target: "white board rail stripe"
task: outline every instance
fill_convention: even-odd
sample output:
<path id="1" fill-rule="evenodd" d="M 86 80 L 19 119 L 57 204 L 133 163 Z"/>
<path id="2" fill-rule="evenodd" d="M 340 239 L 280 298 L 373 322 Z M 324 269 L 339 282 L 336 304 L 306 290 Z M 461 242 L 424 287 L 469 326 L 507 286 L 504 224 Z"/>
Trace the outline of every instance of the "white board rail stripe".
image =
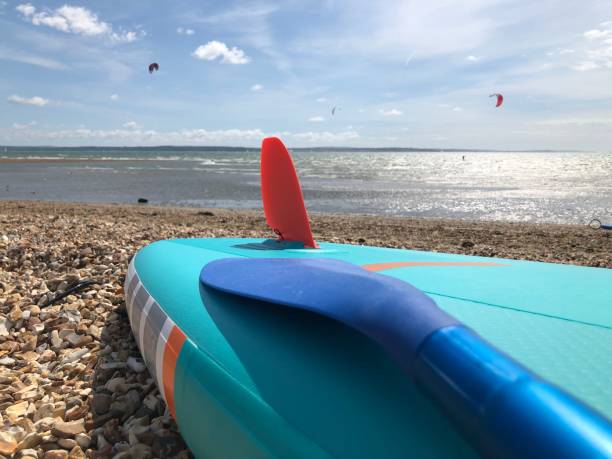
<path id="1" fill-rule="evenodd" d="M 148 298 L 142 311 L 140 320 L 139 329 L 136 338 L 142 355 L 145 353 L 144 346 L 144 341 L 145 327 L 147 323 L 147 320 L 150 309 L 154 302 L 154 299 L 149 295 Z"/>
<path id="2" fill-rule="evenodd" d="M 163 362 L 164 354 L 166 347 L 167 341 L 171 331 L 174 326 L 174 322 L 169 318 L 167 318 L 164 323 L 159 338 L 157 342 L 155 363 L 155 367 L 158 386 L 161 394 L 166 402 L 166 399 L 163 382 Z"/>

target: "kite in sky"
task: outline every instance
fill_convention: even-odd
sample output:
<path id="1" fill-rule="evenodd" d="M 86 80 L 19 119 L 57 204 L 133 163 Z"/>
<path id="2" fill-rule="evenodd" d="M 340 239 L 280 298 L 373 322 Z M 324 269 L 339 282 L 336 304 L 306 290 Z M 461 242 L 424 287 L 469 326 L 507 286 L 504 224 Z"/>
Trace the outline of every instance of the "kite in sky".
<path id="1" fill-rule="evenodd" d="M 489 96 L 490 97 L 496 97 L 496 107 L 500 107 L 502 105 L 504 98 L 502 94 L 498 93 L 494 93 Z"/>

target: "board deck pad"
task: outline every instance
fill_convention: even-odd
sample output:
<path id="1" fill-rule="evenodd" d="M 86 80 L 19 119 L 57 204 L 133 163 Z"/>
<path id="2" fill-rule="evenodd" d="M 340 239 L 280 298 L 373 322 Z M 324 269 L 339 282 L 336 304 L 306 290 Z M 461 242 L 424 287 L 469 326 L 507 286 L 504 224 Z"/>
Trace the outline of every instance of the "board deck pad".
<path id="1" fill-rule="evenodd" d="M 612 359 L 608 358 L 612 344 L 612 270 L 597 268 L 405 250 L 321 243 L 319 249 L 301 249 L 293 243 L 284 244 L 255 239 L 181 239 L 156 242 L 138 252 L 135 261 L 136 270 L 152 297 L 187 337 L 188 348 L 198 349 L 236 385 L 275 413 L 269 424 L 286 422 L 288 431 L 329 455 L 350 457 L 399 456 L 411 446 L 414 456 L 435 457 L 453 450 L 455 457 L 471 457 L 474 453 L 427 400 L 412 391 L 410 381 L 403 380 L 392 362 L 355 332 L 321 320 L 308 313 L 271 308 L 255 301 L 247 305 L 228 294 L 208 292 L 199 285 L 199 272 L 207 262 L 226 257 L 275 258 L 329 257 L 360 265 L 377 265 L 377 272 L 404 280 L 430 295 L 439 306 L 525 366 L 612 418 Z M 250 429 L 265 429 L 257 415 L 245 413 L 249 404 L 245 401 L 237 409 Z M 216 394 L 216 401 L 225 407 L 237 403 L 236 393 L 230 397 L 225 387 Z M 176 402 L 180 429 L 191 428 L 180 421 L 198 416 Z M 349 365 L 354 351 L 367 356 L 362 369 Z M 175 385 L 177 391 L 193 383 L 177 373 Z M 269 441 L 291 456 L 283 440 Z M 354 442 L 342 441 L 342 437 L 355 438 Z M 320 406 L 310 406 L 316 398 Z"/>

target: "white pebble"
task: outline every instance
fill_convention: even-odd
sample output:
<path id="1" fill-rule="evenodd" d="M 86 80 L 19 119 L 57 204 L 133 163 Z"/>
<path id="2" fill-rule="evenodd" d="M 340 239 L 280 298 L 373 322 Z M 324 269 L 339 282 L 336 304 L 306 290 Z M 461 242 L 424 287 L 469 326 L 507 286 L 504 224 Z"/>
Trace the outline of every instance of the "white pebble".
<path id="1" fill-rule="evenodd" d="M 133 370 L 134 372 L 139 373 L 143 372 L 146 370 L 146 366 L 144 364 L 141 359 L 133 358 L 135 357 L 129 357 L 127 360 L 127 364 L 129 368 Z"/>

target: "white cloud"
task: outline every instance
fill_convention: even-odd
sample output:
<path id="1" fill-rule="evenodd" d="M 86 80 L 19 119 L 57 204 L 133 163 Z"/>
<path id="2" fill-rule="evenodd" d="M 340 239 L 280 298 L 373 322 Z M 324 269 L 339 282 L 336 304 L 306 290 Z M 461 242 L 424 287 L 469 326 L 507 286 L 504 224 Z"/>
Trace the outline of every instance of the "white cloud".
<path id="1" fill-rule="evenodd" d="M 69 68 L 61 62 L 48 58 L 34 55 L 30 55 L 22 51 L 17 51 L 5 48 L 0 48 L 0 59 L 29 64 L 44 68 L 56 70 L 63 70 Z"/>
<path id="2" fill-rule="evenodd" d="M 178 27 L 177 29 L 177 33 L 180 35 L 194 35 L 195 33 L 196 32 L 192 29 L 188 28 Z"/>
<path id="3" fill-rule="evenodd" d="M 84 7 L 67 5 L 66 4 L 54 10 L 46 9 L 39 11 L 34 6 L 29 3 L 17 5 L 16 10 L 22 14 L 24 19 L 37 26 L 44 25 L 66 33 L 76 34 L 90 37 L 105 36 L 116 42 L 132 42 L 140 37 L 145 35 L 145 31 L 114 31 L 112 25 L 106 22 L 99 20 L 97 15 Z"/>
<path id="4" fill-rule="evenodd" d="M 203 16 L 198 16 L 191 14 L 186 15 L 186 18 L 195 22 L 210 24 L 229 23 L 233 25 L 237 23 L 249 23 L 260 17 L 264 17 L 276 12 L 281 7 L 271 4 L 265 4 L 255 6 L 257 5 L 240 6 L 215 14 Z"/>
<path id="5" fill-rule="evenodd" d="M 99 35 L 111 32 L 111 26 L 107 23 L 98 20 L 97 15 L 82 7 L 77 7 L 65 5 L 53 11 L 40 11 L 39 13 L 35 7 L 28 3 L 19 5 L 16 8 L 25 18 L 29 20 L 35 25 L 45 25 L 62 31 L 91 36 Z"/>
<path id="6" fill-rule="evenodd" d="M 289 137 L 306 141 L 310 143 L 329 144 L 354 140 L 360 137 L 356 131 L 350 130 L 337 132 L 330 132 L 326 131 L 322 132 L 311 132 L 313 131 L 291 134 L 289 134 Z"/>
<path id="7" fill-rule="evenodd" d="M 482 58 L 477 56 L 471 55 L 470 55 L 465 59 L 471 62 L 476 62 L 481 60 Z"/>
<path id="8" fill-rule="evenodd" d="M 16 10 L 23 14 L 26 17 L 34 14 L 36 10 L 36 8 L 32 6 L 32 5 L 28 3 L 29 4 L 21 4 L 16 7 Z"/>
<path id="9" fill-rule="evenodd" d="M 13 103 L 23 105 L 43 106 L 48 104 L 48 100 L 38 96 L 36 96 L 29 98 L 22 97 L 18 95 L 12 95 L 7 98 L 7 101 Z"/>
<path id="10" fill-rule="evenodd" d="M 221 56 L 221 63 L 238 64 L 247 64 L 251 59 L 245 55 L 244 51 L 239 49 L 236 47 L 229 48 L 225 43 L 214 40 L 200 46 L 191 54 L 198 59 L 212 61 Z"/>
<path id="11" fill-rule="evenodd" d="M 601 67 L 595 62 L 593 61 L 584 61 L 580 63 L 573 66 L 571 67 L 575 70 L 580 71 L 587 71 L 597 69 Z"/>
<path id="12" fill-rule="evenodd" d="M 110 98 L 112 101 L 116 101 L 119 100 L 120 96 L 116 94 L 112 94 L 110 97 Z"/>
<path id="13" fill-rule="evenodd" d="M 36 121 L 32 121 L 30 122 L 25 124 L 13 123 L 13 129 L 18 130 L 23 130 L 34 126 L 38 123 Z"/>
<path id="14" fill-rule="evenodd" d="M 110 36 L 111 40 L 115 42 L 120 42 L 129 43 L 133 42 L 146 35 L 145 31 L 140 30 L 138 31 L 127 31 L 113 32 Z"/>
<path id="15" fill-rule="evenodd" d="M 564 48 L 562 49 L 558 49 L 554 51 L 550 51 L 545 54 L 548 56 L 561 56 L 568 55 L 576 53 L 575 49 L 568 48 Z"/>
<path id="16" fill-rule="evenodd" d="M 308 118 L 308 121 L 311 122 L 321 122 L 325 121 L 325 118 L 321 116 L 315 116 Z"/>
<path id="17" fill-rule="evenodd" d="M 254 85 L 250 87 L 251 91 L 258 92 L 263 90 L 264 88 L 264 86 L 260 84 L 254 84 Z"/>
<path id="18" fill-rule="evenodd" d="M 597 29 L 593 29 L 586 32 L 583 35 L 586 40 L 588 45 L 584 54 L 584 60 L 571 66 L 575 70 L 583 72 L 593 70 L 605 68 L 612 69 L 612 24 L 602 23 L 601 25 L 608 28 Z"/>
<path id="19" fill-rule="evenodd" d="M 141 127 L 137 122 L 133 121 L 130 121 L 123 124 L 123 126 L 124 128 L 132 130 L 138 129 Z"/>
<path id="20" fill-rule="evenodd" d="M 359 133 L 351 129 L 335 132 L 324 131 L 320 132 L 311 131 L 303 132 L 284 132 L 267 133 L 258 128 L 252 129 L 223 129 L 219 130 L 197 129 L 187 129 L 168 131 L 146 130 L 140 128 L 130 129 L 92 129 L 81 127 L 80 128 L 51 131 L 32 129 L 15 129 L 4 132 L 13 138 L 32 143 L 55 144 L 71 144 L 75 145 L 96 143 L 102 145 L 160 145 L 164 144 L 181 145 L 258 145 L 262 138 L 272 135 L 279 135 L 289 142 L 308 144 L 328 145 L 346 143 L 360 138 Z"/>
<path id="21" fill-rule="evenodd" d="M 320 103 L 328 101 L 326 100 L 328 99 L 324 97 L 320 97 L 316 99 L 316 102 Z"/>
<path id="22" fill-rule="evenodd" d="M 46 132 L 40 131 L 35 137 L 44 140 L 56 140 L 65 141 L 70 140 L 93 141 L 104 143 L 122 142 L 136 145 L 141 144 L 181 144 L 185 145 L 194 144 L 218 143 L 222 144 L 233 143 L 239 143 L 245 141 L 259 141 L 266 136 L 260 129 L 250 129 L 246 130 L 236 129 L 215 130 L 199 129 L 185 129 L 177 131 L 167 131 L 145 130 L 138 128 L 116 129 L 108 130 L 81 128 L 77 129 Z"/>
<path id="23" fill-rule="evenodd" d="M 185 139 L 191 141 L 199 141 L 197 142 L 207 141 L 256 140 L 258 141 L 266 135 L 259 129 L 250 129 L 246 130 L 236 129 L 229 129 L 212 131 L 204 129 L 193 129 L 189 130 L 183 130 L 178 134 Z"/>
<path id="24" fill-rule="evenodd" d="M 457 106 L 452 109 L 452 110 L 456 112 L 458 112 L 462 111 L 462 108 L 461 107 L 457 107 Z"/>
<path id="25" fill-rule="evenodd" d="M 584 37 L 590 40 L 595 40 L 601 38 L 607 37 L 612 32 L 609 30 L 592 29 L 584 33 Z"/>
<path id="26" fill-rule="evenodd" d="M 607 118 L 585 117 L 578 118 L 574 116 L 573 118 L 551 119 L 546 119 L 537 121 L 530 123 L 536 126 L 554 126 L 575 125 L 579 126 L 594 125 L 605 125 L 612 126 L 612 119 Z"/>
<path id="27" fill-rule="evenodd" d="M 399 116 L 403 115 L 403 112 L 397 109 L 393 108 L 391 109 L 386 110 L 384 109 L 380 109 L 379 112 L 381 115 L 386 116 Z"/>

